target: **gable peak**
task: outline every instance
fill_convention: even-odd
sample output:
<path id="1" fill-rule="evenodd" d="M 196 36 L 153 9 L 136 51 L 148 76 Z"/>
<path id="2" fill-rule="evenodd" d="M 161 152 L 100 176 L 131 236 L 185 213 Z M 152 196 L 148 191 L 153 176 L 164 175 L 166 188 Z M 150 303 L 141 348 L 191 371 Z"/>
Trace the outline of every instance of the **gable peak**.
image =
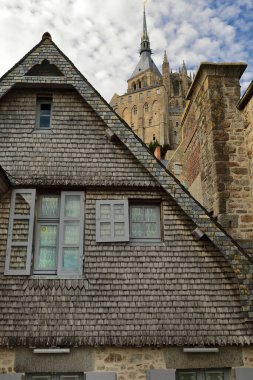
<path id="1" fill-rule="evenodd" d="M 52 40 L 51 34 L 49 32 L 45 32 L 42 36 L 42 40 L 48 39 Z"/>

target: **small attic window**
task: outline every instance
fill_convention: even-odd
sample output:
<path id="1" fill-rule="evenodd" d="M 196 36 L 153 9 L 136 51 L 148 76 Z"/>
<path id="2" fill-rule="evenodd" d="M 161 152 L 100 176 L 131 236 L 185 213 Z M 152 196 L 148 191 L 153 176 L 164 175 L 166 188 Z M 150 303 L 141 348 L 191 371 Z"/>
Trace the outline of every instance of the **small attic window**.
<path id="1" fill-rule="evenodd" d="M 38 96 L 37 98 L 36 105 L 36 128 L 39 129 L 43 130 L 47 130 L 51 128 L 52 110 L 52 96 L 42 97 Z"/>

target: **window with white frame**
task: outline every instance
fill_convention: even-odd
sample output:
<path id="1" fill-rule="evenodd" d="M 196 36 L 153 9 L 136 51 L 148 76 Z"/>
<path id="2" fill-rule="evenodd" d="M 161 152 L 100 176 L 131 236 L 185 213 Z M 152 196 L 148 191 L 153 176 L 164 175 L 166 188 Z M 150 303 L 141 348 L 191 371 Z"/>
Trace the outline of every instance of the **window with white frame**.
<path id="1" fill-rule="evenodd" d="M 83 254 L 84 205 L 84 192 L 69 192 L 37 194 L 37 200 L 35 205 L 36 189 L 18 189 L 13 191 L 10 212 L 5 274 L 18 275 L 30 275 L 32 266 L 34 274 L 48 274 L 64 276 L 77 276 L 82 274 Z"/>
<path id="2" fill-rule="evenodd" d="M 47 130 L 51 128 L 52 114 L 52 96 L 39 96 L 37 97 L 36 108 L 36 128 L 39 129 L 43 130 Z"/>
<path id="3" fill-rule="evenodd" d="M 160 230 L 160 206 L 156 204 L 130 204 L 130 239 L 132 240 L 159 241 L 161 237 Z"/>
<path id="4" fill-rule="evenodd" d="M 161 240 L 160 215 L 160 205 L 157 203 L 142 203 L 134 202 L 129 204 L 128 200 L 100 200 L 96 202 L 96 242 L 118 242 L 131 241 L 156 242 Z"/>
<path id="5" fill-rule="evenodd" d="M 176 373 L 176 380 L 228 380 L 229 378 L 229 374 L 228 370 L 224 369 L 204 369 L 194 370 L 188 369 L 190 370 L 177 370 Z"/>

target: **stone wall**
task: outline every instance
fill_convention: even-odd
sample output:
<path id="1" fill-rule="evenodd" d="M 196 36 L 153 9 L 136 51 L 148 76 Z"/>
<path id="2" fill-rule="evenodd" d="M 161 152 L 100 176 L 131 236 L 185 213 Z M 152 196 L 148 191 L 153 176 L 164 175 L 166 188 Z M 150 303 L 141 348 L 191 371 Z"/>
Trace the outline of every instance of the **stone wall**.
<path id="1" fill-rule="evenodd" d="M 14 367 L 15 352 L 13 350 L 1 349 L 0 350 L 0 373 L 10 373 L 15 372 Z"/>
<path id="2" fill-rule="evenodd" d="M 117 380 L 146 380 L 146 374 L 149 369 L 165 369 L 166 367 L 163 351 L 160 349 L 154 349 L 148 348 L 144 349 L 122 348 L 115 348 L 107 347 L 105 348 L 97 349 L 95 355 L 95 370 L 102 371 L 112 371 L 117 373 Z"/>
<path id="3" fill-rule="evenodd" d="M 200 174 L 203 192 L 203 205 L 211 212 L 233 237 L 239 240 L 253 240 L 253 213 L 252 190 L 252 179 L 249 168 L 250 164 L 248 154 L 247 142 L 244 129 L 244 122 L 241 112 L 236 108 L 240 95 L 239 79 L 243 67 L 235 64 L 202 64 L 189 95 L 190 103 L 183 122 L 184 128 L 184 170 L 189 187 Z M 195 195 L 195 190 L 192 186 L 193 195 Z"/>
<path id="4" fill-rule="evenodd" d="M 117 376 L 117 380 L 147 380 L 147 371 L 152 370 L 173 369 L 222 368 L 245 367 L 253 367 L 253 348 L 227 347 L 220 347 L 218 353 L 206 354 L 200 353 L 196 354 L 184 353 L 182 347 L 153 348 L 149 347 L 138 348 L 124 347 L 106 347 L 93 348 L 85 347 L 70 349 L 70 354 L 34 354 L 33 349 L 25 348 L 19 348 L 14 351 L 0 350 L 0 360 L 1 366 L 6 361 L 7 365 L 5 370 L 1 369 L 1 373 L 15 372 L 26 373 L 44 373 L 59 372 L 63 373 L 78 372 L 115 372 Z"/>

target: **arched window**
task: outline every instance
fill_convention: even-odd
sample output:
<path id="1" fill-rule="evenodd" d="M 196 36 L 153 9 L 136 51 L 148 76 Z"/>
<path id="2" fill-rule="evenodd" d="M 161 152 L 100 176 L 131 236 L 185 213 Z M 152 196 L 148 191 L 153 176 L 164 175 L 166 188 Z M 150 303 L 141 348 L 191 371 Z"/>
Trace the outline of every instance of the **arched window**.
<path id="1" fill-rule="evenodd" d="M 173 83 L 174 96 L 178 96 L 179 94 L 179 81 L 177 80 L 176 79 Z"/>
<path id="2" fill-rule="evenodd" d="M 149 110 L 149 108 L 148 103 L 145 103 L 144 106 L 144 112 L 148 112 Z"/>
<path id="3" fill-rule="evenodd" d="M 132 114 L 135 115 L 137 114 L 137 107 L 135 104 L 132 109 Z"/>

